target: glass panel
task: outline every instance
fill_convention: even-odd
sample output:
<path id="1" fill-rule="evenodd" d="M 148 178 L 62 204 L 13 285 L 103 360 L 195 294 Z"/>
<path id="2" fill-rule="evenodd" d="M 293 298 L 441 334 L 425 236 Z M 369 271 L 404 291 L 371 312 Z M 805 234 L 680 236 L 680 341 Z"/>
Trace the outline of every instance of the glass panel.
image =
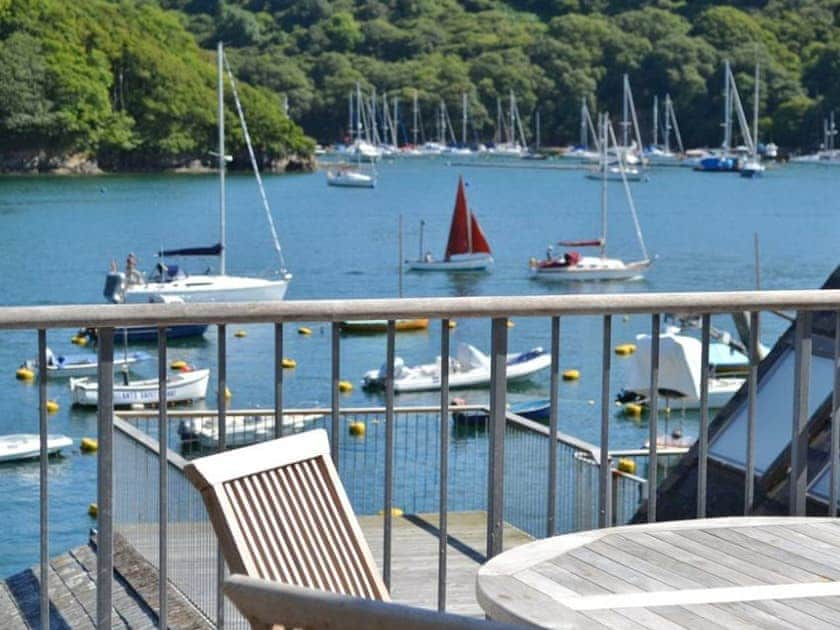
<path id="1" fill-rule="evenodd" d="M 769 466 L 788 444 L 791 438 L 794 380 L 794 354 L 791 348 L 777 361 L 770 374 L 765 376 L 759 387 L 757 405 L 756 453 L 755 468 L 757 474 L 764 474 Z M 710 455 L 719 460 L 743 468 L 745 464 L 748 410 L 746 398 L 742 405 L 734 412 L 732 421 L 715 437 L 710 448 Z M 833 390 L 833 360 L 812 354 L 808 408 L 809 417 Z"/>

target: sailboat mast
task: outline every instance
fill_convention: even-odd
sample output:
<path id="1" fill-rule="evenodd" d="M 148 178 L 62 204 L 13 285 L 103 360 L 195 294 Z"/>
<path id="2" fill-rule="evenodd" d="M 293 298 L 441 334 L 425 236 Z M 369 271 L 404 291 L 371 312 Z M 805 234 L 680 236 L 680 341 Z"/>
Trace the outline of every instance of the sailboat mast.
<path id="1" fill-rule="evenodd" d="M 418 134 L 418 91 L 414 88 L 413 97 L 413 127 L 412 131 L 413 135 L 413 144 L 416 148 L 417 144 Z"/>
<path id="2" fill-rule="evenodd" d="M 760 69 L 759 64 L 757 61 L 755 68 L 753 115 L 753 147 L 752 156 L 755 160 L 757 156 L 758 150 L 758 125 L 759 103 L 759 91 Z"/>
<path id="3" fill-rule="evenodd" d="M 728 152 L 731 146 L 731 133 L 732 129 L 731 112 L 730 70 L 729 61 L 725 60 L 725 65 L 724 102 L 724 135 L 723 148 L 725 152 Z"/>
<path id="4" fill-rule="evenodd" d="M 582 97 L 581 101 L 580 140 L 580 146 L 586 150 L 588 147 L 588 127 L 587 120 L 589 116 L 586 101 L 586 97 Z"/>
<path id="5" fill-rule="evenodd" d="M 665 100 L 665 110 L 664 133 L 665 133 L 664 148 L 666 153 L 670 153 L 670 139 L 671 131 L 670 108 L 671 104 L 670 101 L 670 97 L 668 93 L 666 93 Z"/>
<path id="6" fill-rule="evenodd" d="M 600 254 L 601 258 L 605 258 L 606 254 L 607 230 L 607 193 L 608 145 L 607 128 L 608 122 L 608 118 L 607 114 L 600 114 L 601 150 L 601 172 L 602 176 L 601 189 L 601 237 Z M 620 160 L 621 152 L 617 152 Z"/>
<path id="7" fill-rule="evenodd" d="M 538 108 L 535 113 L 535 122 L 536 132 L 535 143 L 536 151 L 540 151 L 540 146 L 541 140 L 540 135 L 541 131 L 540 126 L 541 128 L 540 119 L 540 111 Z"/>
<path id="8" fill-rule="evenodd" d="M 658 147 L 658 130 L 659 126 L 658 113 L 658 96 L 654 94 L 653 101 L 653 116 L 652 143 L 654 147 Z M 666 146 L 667 144 L 667 138 L 666 140 Z"/>
<path id="9" fill-rule="evenodd" d="M 348 95 L 348 133 L 351 144 L 354 139 L 354 117 L 353 94 L 352 90 Z"/>
<path id="10" fill-rule="evenodd" d="M 218 147 L 220 194 L 220 202 L 219 206 L 220 216 L 220 240 L 221 246 L 219 275 L 225 275 L 226 271 L 226 225 L 225 218 L 226 214 L 225 199 L 225 151 L 224 100 L 223 73 L 223 45 L 220 40 L 217 45 L 218 99 Z"/>
<path id="11" fill-rule="evenodd" d="M 515 99 L 514 95 L 513 90 L 510 90 L 509 96 L 510 114 L 510 122 L 508 142 L 512 144 L 515 142 Z"/>
<path id="12" fill-rule="evenodd" d="M 392 98 L 393 106 L 393 123 L 391 131 L 392 131 L 392 143 L 394 147 L 398 147 L 398 104 L 399 100 L 397 95 Z"/>
<path id="13" fill-rule="evenodd" d="M 623 101 L 622 108 L 623 106 L 622 127 L 622 143 L 623 147 L 627 147 L 629 142 L 629 128 L 630 124 L 629 117 L 629 78 L 627 74 L 623 74 Z"/>
<path id="14" fill-rule="evenodd" d="M 463 91 L 462 96 L 462 127 L 461 142 L 463 147 L 467 147 L 467 134 L 468 106 L 467 93 Z"/>

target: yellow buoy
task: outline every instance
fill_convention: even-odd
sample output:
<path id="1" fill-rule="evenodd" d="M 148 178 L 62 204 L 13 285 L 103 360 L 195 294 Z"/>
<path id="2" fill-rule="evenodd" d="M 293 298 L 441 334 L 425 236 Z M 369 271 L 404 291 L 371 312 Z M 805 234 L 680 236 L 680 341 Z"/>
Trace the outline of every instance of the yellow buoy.
<path id="1" fill-rule="evenodd" d="M 59 409 L 59 404 L 54 400 L 47 400 L 46 405 L 46 409 L 48 413 L 54 413 L 58 411 Z"/>
<path id="2" fill-rule="evenodd" d="M 224 394 L 225 396 L 226 401 L 227 400 L 231 399 L 232 395 L 231 391 L 226 385 Z"/>
<path id="3" fill-rule="evenodd" d="M 338 388 L 340 392 L 349 392 L 353 390 L 353 385 L 350 381 L 342 380 L 338 384 Z"/>
<path id="4" fill-rule="evenodd" d="M 580 374 L 579 370 L 575 369 L 568 369 L 563 372 L 562 375 L 563 380 L 570 381 L 577 380 L 580 378 Z"/>
<path id="5" fill-rule="evenodd" d="M 88 513 L 90 517 L 96 518 L 98 514 L 98 505 L 95 503 L 90 503 L 88 507 Z"/>
<path id="6" fill-rule="evenodd" d="M 295 360 L 290 358 L 283 358 L 281 361 L 281 366 L 284 368 L 295 368 L 297 364 Z"/>
<path id="7" fill-rule="evenodd" d="M 457 326 L 457 322 L 454 320 L 449 320 L 448 324 L 448 328 L 453 329 Z"/>
<path id="8" fill-rule="evenodd" d="M 186 361 L 180 359 L 176 360 L 175 360 L 170 363 L 170 368 L 174 370 L 180 370 L 184 368 L 188 365 Z"/>
<path id="9" fill-rule="evenodd" d="M 394 517 L 399 517 L 403 515 L 404 513 L 402 509 L 397 507 L 392 507 L 391 510 L 391 515 Z M 384 508 L 383 510 L 379 510 L 378 514 L 382 516 L 384 516 L 385 512 Z"/>
<path id="10" fill-rule="evenodd" d="M 351 435 L 360 437 L 365 435 L 366 429 L 365 423 L 360 421 L 356 421 L 349 424 L 349 434 Z"/>
<path id="11" fill-rule="evenodd" d="M 627 403 L 623 409 L 625 414 L 629 416 L 636 417 L 641 417 L 643 409 L 642 405 L 635 403 Z"/>
<path id="12" fill-rule="evenodd" d="M 33 380 L 35 376 L 34 371 L 26 367 L 21 367 L 16 370 L 15 375 L 18 380 L 29 381 Z"/>
<path id="13" fill-rule="evenodd" d="M 622 472 L 630 474 L 635 474 L 636 470 L 636 463 L 633 459 L 627 458 L 622 458 L 618 460 L 617 469 Z"/>
<path id="14" fill-rule="evenodd" d="M 234 334 L 234 336 L 238 338 L 242 338 L 247 336 L 247 332 L 245 330 L 239 329 L 241 330 L 237 330 Z"/>
<path id="15" fill-rule="evenodd" d="M 633 354 L 636 350 L 636 345 L 632 343 L 626 343 L 615 346 L 615 354 L 622 356 L 627 356 Z"/>
<path id="16" fill-rule="evenodd" d="M 81 440 L 80 444 L 80 448 L 82 452 L 94 452 L 98 450 L 98 439 L 85 437 Z"/>
<path id="17" fill-rule="evenodd" d="M 77 345 L 83 346 L 87 344 L 88 340 L 87 336 L 81 335 L 75 335 L 75 336 L 71 338 L 71 342 Z"/>
<path id="18" fill-rule="evenodd" d="M 310 328 L 306 327 L 300 327 L 297 332 L 301 335 L 310 335 L 312 334 L 312 330 Z"/>
<path id="19" fill-rule="evenodd" d="M 511 328 L 515 326 L 515 322 L 511 320 L 507 320 L 506 325 L 509 328 Z"/>

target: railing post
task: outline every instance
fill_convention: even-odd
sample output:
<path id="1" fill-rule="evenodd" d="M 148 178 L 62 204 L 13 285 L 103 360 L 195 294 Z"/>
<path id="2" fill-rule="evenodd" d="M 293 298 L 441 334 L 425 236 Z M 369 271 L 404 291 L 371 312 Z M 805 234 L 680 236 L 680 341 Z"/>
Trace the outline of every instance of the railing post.
<path id="1" fill-rule="evenodd" d="M 503 547 L 504 468 L 504 439 L 506 419 L 506 370 L 507 348 L 507 318 L 493 318 L 491 326 L 491 353 L 490 414 L 488 432 L 488 491 L 487 514 L 487 557 L 491 558 L 501 552 Z"/>
<path id="2" fill-rule="evenodd" d="M 758 364 L 760 360 L 758 347 L 759 339 L 759 321 L 757 312 L 750 312 L 749 360 L 748 385 L 748 412 L 744 501 L 744 515 L 750 515 L 753 511 L 755 488 L 755 445 L 756 439 Z"/>
<path id="3" fill-rule="evenodd" d="M 547 538 L 556 534 L 557 478 L 557 436 L 559 421 L 559 377 L 560 369 L 559 365 L 560 343 L 560 318 L 555 316 L 551 320 L 551 356 L 550 379 L 550 406 L 548 452 L 548 486 L 546 534 Z"/>
<path id="4" fill-rule="evenodd" d="M 337 470 L 339 469 L 339 461 L 340 403 L 339 394 L 340 372 L 340 322 L 333 322 L 331 326 L 331 380 L 332 384 L 331 393 L 331 407 L 332 415 L 331 420 L 330 443 L 330 451 L 333 462 Z"/>
<path id="5" fill-rule="evenodd" d="M 441 323 L 441 382 L 440 409 L 439 476 L 440 480 L 439 503 L 439 533 L 438 556 L 438 610 L 446 611 L 447 556 L 448 524 L 448 466 L 449 434 L 448 430 L 449 406 L 450 319 L 443 319 Z"/>
<path id="6" fill-rule="evenodd" d="M 168 437 L 167 406 L 167 366 L 166 327 L 158 327 L 158 362 L 159 396 L 158 413 L 159 448 L 158 454 L 159 472 L 159 486 L 158 490 L 159 510 L 159 538 L 158 542 L 159 568 L 158 584 L 159 590 L 159 627 L 164 630 L 168 627 L 167 621 L 168 611 L 167 603 L 168 583 Z"/>
<path id="7" fill-rule="evenodd" d="M 383 581 L 388 589 L 391 585 L 392 521 L 393 491 L 394 424 L 395 420 L 394 405 L 394 372 L 395 350 L 395 321 L 390 319 L 387 323 L 386 358 L 386 376 L 385 399 L 386 403 L 385 420 L 384 503 L 383 571 Z"/>
<path id="8" fill-rule="evenodd" d="M 50 629 L 49 602 L 49 561 L 48 510 L 48 427 L 46 406 L 47 402 L 47 382 L 46 329 L 38 329 L 38 369 L 40 462 L 39 491 L 40 507 L 40 624 L 43 629 Z"/>
<path id="9" fill-rule="evenodd" d="M 598 504 L 599 508 L 598 525 L 601 528 L 609 527 L 612 522 L 611 507 L 611 470 L 609 452 L 609 423 L 611 407 L 610 394 L 611 344 L 611 315 L 603 315 L 602 367 L 601 400 L 601 419 L 599 477 L 599 491 Z"/>
<path id="10" fill-rule="evenodd" d="M 98 437 L 97 474 L 97 627 L 103 630 L 111 628 L 113 567 L 113 375 L 114 329 L 109 327 L 98 329 L 97 368 L 98 389 L 97 394 L 97 431 Z M 128 334 L 124 328 L 123 334 Z"/>
<path id="11" fill-rule="evenodd" d="M 697 519 L 705 518 L 707 507 L 708 448 L 709 408 L 709 365 L 711 318 L 709 314 L 702 314 L 701 351 L 700 394 L 700 423 L 698 441 L 698 476 L 697 499 Z"/>
<path id="12" fill-rule="evenodd" d="M 840 456 L 840 428 L 838 424 L 840 420 L 840 311 L 835 311 L 834 358 L 834 383 L 832 405 L 832 414 L 830 448 L 830 479 L 829 516 L 836 517 L 838 501 L 840 497 L 840 484 L 838 460 Z"/>
<path id="13" fill-rule="evenodd" d="M 812 345 L 811 328 L 811 313 L 807 311 L 798 311 L 795 327 L 795 363 L 793 417 L 790 449 L 791 453 L 790 460 L 791 464 L 789 498 L 789 516 L 805 516 L 806 506 L 808 433 L 807 433 L 810 369 Z"/>
<path id="14" fill-rule="evenodd" d="M 275 409 L 274 420 L 275 424 L 274 429 L 274 437 L 278 438 L 282 436 L 283 416 L 283 383 L 284 375 L 282 363 L 283 357 L 283 324 L 278 322 L 274 326 L 275 345 L 274 350 L 275 379 L 274 388 Z"/>
<path id="15" fill-rule="evenodd" d="M 648 455 L 649 459 L 648 472 L 648 500 L 647 521 L 651 523 L 657 521 L 657 472 L 658 468 L 657 455 L 658 429 L 658 401 L 659 379 L 660 347 L 660 314 L 656 313 L 652 315 L 651 330 L 650 382 L 649 399 L 649 442 Z"/>
<path id="16" fill-rule="evenodd" d="M 223 453 L 226 449 L 226 412 L 227 408 L 226 391 L 226 324 L 217 324 L 218 352 L 217 356 L 218 370 L 217 395 L 218 423 L 218 451 Z M 224 628 L 225 624 L 225 598 L 223 589 L 226 564 L 222 551 L 221 544 L 217 544 L 216 561 L 216 622 L 217 628 Z"/>

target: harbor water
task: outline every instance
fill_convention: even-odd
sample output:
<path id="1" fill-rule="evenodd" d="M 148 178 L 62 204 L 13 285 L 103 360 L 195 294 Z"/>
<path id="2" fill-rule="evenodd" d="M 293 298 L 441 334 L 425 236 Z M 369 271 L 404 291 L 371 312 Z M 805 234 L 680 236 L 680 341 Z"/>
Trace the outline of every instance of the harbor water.
<path id="1" fill-rule="evenodd" d="M 451 164 L 443 160 L 386 161 L 378 166 L 379 180 L 375 190 L 327 188 L 323 173 L 264 177 L 292 281 L 286 299 L 397 297 L 439 296 L 540 295 L 570 293 L 748 290 L 756 286 L 754 239 L 758 235 L 762 289 L 816 289 L 840 261 L 837 174 L 831 169 L 793 165 L 771 169 L 761 180 L 745 180 L 729 174 L 705 174 L 677 168 L 652 171 L 649 181 L 630 185 L 648 250 L 657 257 L 644 281 L 568 285 L 540 283 L 529 278 L 528 259 L 545 256 L 547 247 L 560 239 L 597 239 L 600 228 L 600 183 L 585 179 L 582 171 L 545 168 L 505 168 Z M 129 252 L 134 252 L 142 270 L 152 269 L 159 249 L 212 244 L 219 240 L 218 181 L 213 174 L 77 177 L 7 177 L 0 180 L 0 301 L 1 305 L 99 304 L 105 276 L 113 260 L 121 268 Z M 49 419 L 50 432 L 72 436 L 75 446 L 50 464 L 50 548 L 53 555 L 84 542 L 95 521 L 86 512 L 96 496 L 96 457 L 79 453 L 80 438 L 96 436 L 96 412 L 72 407 L 67 380 L 50 380 L 48 396 L 61 406 Z M 579 369 L 581 380 L 560 384 L 560 427 L 563 432 L 598 443 L 602 321 L 596 317 L 569 317 L 561 322 L 561 369 Z M 5 515 L 0 533 L 0 578 L 38 562 L 38 463 L 0 465 L 0 491 Z M 473 274 L 407 273 L 399 277 L 400 241 L 405 259 L 444 251 L 459 173 L 464 176 L 468 201 L 487 235 L 496 262 L 492 272 Z M 254 180 L 245 174 L 228 176 L 227 273 L 270 274 L 278 265 Z M 284 353 L 298 364 L 285 373 L 284 403 L 291 408 L 330 405 L 330 330 L 325 324 L 302 323 L 312 329 L 312 336 L 297 335 L 297 324 L 285 326 Z M 228 386 L 232 392 L 231 407 L 271 407 L 273 402 L 273 327 L 245 326 L 241 338 L 228 329 Z M 36 354 L 36 331 L 0 332 L 0 369 L 5 371 L 4 397 L 0 398 L 0 434 L 38 432 L 38 386 L 14 380 L 16 367 Z M 382 405 L 382 395 L 361 390 L 362 373 L 381 364 L 385 356 L 385 336 L 342 336 L 340 376 L 356 386 L 342 397 L 343 407 Z M 640 255 L 621 183 L 609 184 L 608 253 L 629 260 Z M 171 342 L 168 357 L 213 370 L 207 406 L 213 406 L 218 333 L 212 327 L 202 339 Z M 425 331 L 397 336 L 397 353 L 409 365 L 433 361 L 439 350 L 439 321 Z M 549 320 L 520 318 L 509 331 L 510 351 L 550 346 Z M 638 448 L 648 436 L 646 421 L 612 414 L 611 447 Z M 491 326 L 487 320 L 462 320 L 452 332 L 453 346 L 464 340 L 488 352 Z M 636 334 L 650 331 L 649 317 L 614 317 L 613 345 L 633 341 Z M 509 388 L 510 400 L 548 397 L 549 379 L 547 371 Z M 80 352 L 70 341 L 75 330 L 55 330 L 48 333 L 48 345 L 57 355 Z M 675 412 L 661 417 L 662 429 L 679 424 L 687 435 L 696 435 L 696 417 Z M 762 342 L 770 346 L 787 324 L 769 315 L 762 318 Z M 437 393 L 399 395 L 396 404 L 437 403 Z M 611 378 L 613 394 L 621 388 L 626 367 L 614 356 Z M 487 389 L 458 393 L 470 403 L 487 402 Z M 158 372 L 152 360 L 135 373 L 152 378 Z M 717 327 L 735 330 L 726 318 L 714 318 Z M 419 243 L 419 221 L 425 220 L 423 249 Z M 132 345 L 154 352 L 154 345 Z"/>

